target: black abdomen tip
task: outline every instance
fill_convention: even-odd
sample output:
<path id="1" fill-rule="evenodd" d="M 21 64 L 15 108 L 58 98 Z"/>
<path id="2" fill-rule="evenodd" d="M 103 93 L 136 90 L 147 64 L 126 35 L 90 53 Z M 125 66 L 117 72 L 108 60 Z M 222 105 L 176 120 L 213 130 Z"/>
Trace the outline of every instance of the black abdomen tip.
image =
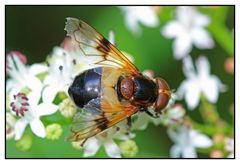
<path id="1" fill-rule="evenodd" d="M 99 74 L 100 70 L 99 69 L 101 68 L 97 68 L 95 69 L 91 69 L 84 72 L 76 77 L 71 85 L 68 90 L 69 95 L 76 105 L 81 108 L 89 102 L 91 100 L 100 97 L 101 91 L 101 75 Z"/>

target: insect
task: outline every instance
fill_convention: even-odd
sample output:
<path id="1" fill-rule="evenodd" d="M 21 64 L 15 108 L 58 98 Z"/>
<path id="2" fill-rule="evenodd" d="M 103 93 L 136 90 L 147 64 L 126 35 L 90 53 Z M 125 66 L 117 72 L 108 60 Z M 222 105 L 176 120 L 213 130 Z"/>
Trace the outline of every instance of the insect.
<path id="1" fill-rule="evenodd" d="M 166 81 L 160 78 L 151 79 L 142 75 L 136 67 L 131 63 L 129 59 L 122 54 L 118 49 L 93 28 L 81 20 L 74 18 L 67 18 L 65 29 L 71 38 L 86 58 L 91 58 L 94 68 L 86 70 L 75 77 L 74 81 L 69 88 L 68 92 L 71 98 L 78 107 L 82 109 L 83 112 L 77 113 L 74 118 L 71 129 L 72 133 L 68 140 L 73 141 L 85 141 L 90 137 L 94 136 L 99 133 L 128 118 L 139 111 L 143 111 L 153 117 L 157 117 L 157 114 L 166 107 L 171 96 L 171 92 Z M 148 109 L 150 107 L 155 107 L 155 114 L 151 113 Z"/>

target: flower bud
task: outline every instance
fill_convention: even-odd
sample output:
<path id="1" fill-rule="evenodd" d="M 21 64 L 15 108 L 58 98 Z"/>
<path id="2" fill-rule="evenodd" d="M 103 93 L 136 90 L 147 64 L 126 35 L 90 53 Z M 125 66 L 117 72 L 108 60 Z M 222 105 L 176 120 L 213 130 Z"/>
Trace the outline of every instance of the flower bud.
<path id="1" fill-rule="evenodd" d="M 31 148 L 32 144 L 32 137 L 29 135 L 24 135 L 21 139 L 17 141 L 16 146 L 19 150 L 23 151 L 27 151 Z"/>
<path id="2" fill-rule="evenodd" d="M 60 136 L 61 136 L 63 131 L 61 125 L 60 125 L 56 123 L 49 125 L 46 127 L 46 138 L 50 140 L 58 140 Z"/>
<path id="3" fill-rule="evenodd" d="M 128 141 L 124 141 L 120 143 L 120 147 L 122 155 L 125 157 L 130 157 L 130 158 L 135 156 L 136 155 L 138 151 L 138 147 L 135 141 L 131 140 L 126 140 Z"/>
<path id="4" fill-rule="evenodd" d="M 59 106 L 59 110 L 61 114 L 62 115 L 67 118 L 72 118 L 75 114 L 77 112 L 77 108 L 73 102 L 68 98 L 65 99 L 61 102 Z"/>
<path id="5" fill-rule="evenodd" d="M 225 70 L 226 72 L 230 73 L 234 73 L 234 59 L 231 57 L 230 57 L 226 59 L 224 64 Z"/>
<path id="6" fill-rule="evenodd" d="M 210 157 L 213 158 L 223 158 L 223 152 L 220 150 L 214 150 L 210 153 Z"/>

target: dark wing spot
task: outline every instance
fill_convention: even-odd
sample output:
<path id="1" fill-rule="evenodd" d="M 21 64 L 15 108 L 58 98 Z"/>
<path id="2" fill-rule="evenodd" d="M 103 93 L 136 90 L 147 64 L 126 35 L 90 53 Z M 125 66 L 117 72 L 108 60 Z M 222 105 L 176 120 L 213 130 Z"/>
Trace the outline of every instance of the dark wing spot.
<path id="1" fill-rule="evenodd" d="M 75 66 L 76 64 L 76 60 L 74 58 L 72 61 Z"/>
<path id="2" fill-rule="evenodd" d="M 106 39 L 103 37 L 101 41 L 101 43 L 107 47 L 109 46 L 110 42 Z"/>
<path id="3" fill-rule="evenodd" d="M 60 72 L 61 71 L 63 70 L 63 66 L 61 64 L 59 67 Z"/>
<path id="4" fill-rule="evenodd" d="M 100 40 L 100 43 L 102 43 L 98 45 L 96 49 L 100 51 L 105 54 L 109 54 L 107 53 L 110 52 L 110 46 L 109 48 L 110 44 L 110 43 L 107 39 L 103 38 Z"/>
<path id="5" fill-rule="evenodd" d="M 99 123 L 98 128 L 102 131 L 108 128 L 108 123 L 109 123 L 108 119 L 104 116 L 101 118 L 94 121 L 97 122 L 98 125 Z"/>

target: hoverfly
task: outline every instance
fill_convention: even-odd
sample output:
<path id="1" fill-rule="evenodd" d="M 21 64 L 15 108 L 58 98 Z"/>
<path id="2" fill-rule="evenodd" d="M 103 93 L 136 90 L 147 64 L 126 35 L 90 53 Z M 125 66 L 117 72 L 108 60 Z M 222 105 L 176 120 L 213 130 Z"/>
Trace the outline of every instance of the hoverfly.
<path id="1" fill-rule="evenodd" d="M 84 71 L 76 76 L 68 91 L 69 95 L 77 107 L 81 108 L 84 112 L 75 114 L 71 128 L 72 134 L 69 138 L 70 141 L 82 141 L 84 142 L 89 138 L 97 134 L 130 117 L 134 114 L 140 111 L 144 111 L 152 117 L 156 116 L 147 109 L 150 107 L 154 107 L 156 113 L 160 113 L 160 111 L 166 107 L 171 96 L 171 92 L 167 83 L 163 79 L 159 78 L 151 79 L 142 75 L 140 71 L 112 44 L 93 28 L 81 20 L 74 18 L 67 18 L 65 29 L 70 37 L 81 51 L 86 58 L 93 58 L 92 63 L 95 67 Z"/>

